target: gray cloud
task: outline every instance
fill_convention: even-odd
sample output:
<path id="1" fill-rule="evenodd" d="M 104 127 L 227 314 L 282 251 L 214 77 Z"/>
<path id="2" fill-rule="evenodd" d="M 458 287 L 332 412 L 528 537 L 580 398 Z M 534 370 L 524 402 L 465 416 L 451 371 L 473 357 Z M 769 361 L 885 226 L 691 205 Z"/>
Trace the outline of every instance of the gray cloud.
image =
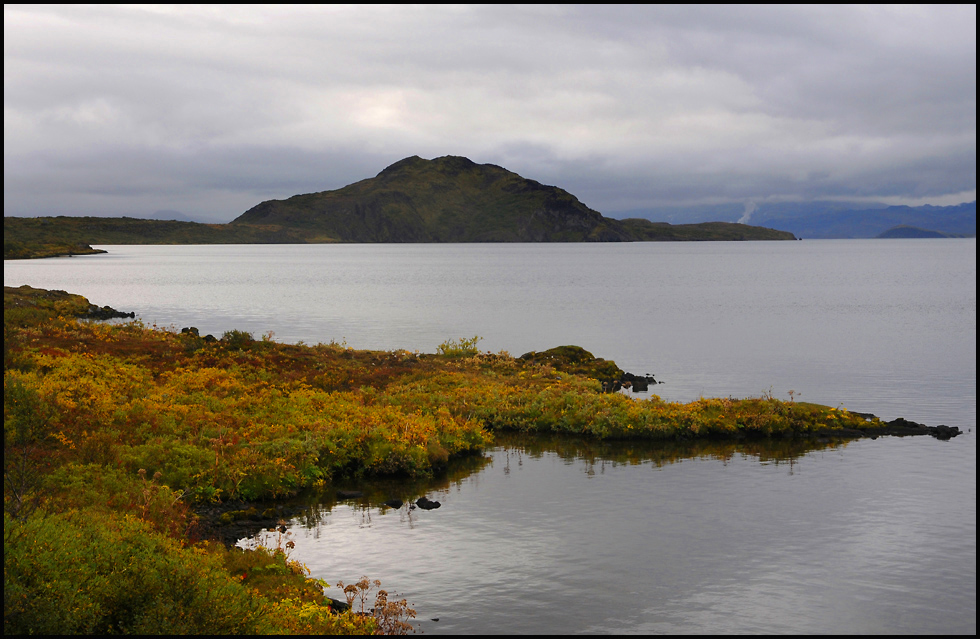
<path id="1" fill-rule="evenodd" d="M 353 8 L 196 7 L 159 8 L 4 6 L 5 71 L 4 214 L 146 214 L 172 208 L 205 219 L 228 220 L 265 198 L 336 188 L 366 177 L 405 156 L 467 155 L 567 189 L 605 213 L 646 207 L 820 199 L 942 200 L 976 193 L 976 8 L 966 7 L 461 7 Z"/>

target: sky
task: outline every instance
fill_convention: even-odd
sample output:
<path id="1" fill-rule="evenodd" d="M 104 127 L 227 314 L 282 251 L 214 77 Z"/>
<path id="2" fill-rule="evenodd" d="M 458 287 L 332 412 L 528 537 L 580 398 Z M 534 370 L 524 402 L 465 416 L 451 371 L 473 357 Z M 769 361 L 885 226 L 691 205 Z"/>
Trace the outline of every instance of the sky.
<path id="1" fill-rule="evenodd" d="M 257 7 L 253 6 L 4 6 L 4 215 L 102 215 L 143 217 L 174 210 L 199 221 L 228 222 L 261 201 L 338 188 L 372 176 L 403 157 L 467 156 L 567 190 L 605 215 L 670 207 L 739 205 L 749 214 L 769 202 L 870 202 L 947 205 L 976 200 L 976 6 L 810 7 L 456 6 Z"/>

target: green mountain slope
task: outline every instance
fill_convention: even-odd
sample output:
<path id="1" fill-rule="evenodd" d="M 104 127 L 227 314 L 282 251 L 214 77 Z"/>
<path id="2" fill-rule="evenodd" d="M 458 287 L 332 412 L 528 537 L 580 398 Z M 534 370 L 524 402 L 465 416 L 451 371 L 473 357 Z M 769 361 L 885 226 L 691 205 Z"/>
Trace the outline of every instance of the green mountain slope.
<path id="1" fill-rule="evenodd" d="M 351 242 L 530 242 L 629 241 L 635 239 L 618 221 L 605 218 L 562 189 L 541 184 L 494 165 L 479 165 L 464 157 L 446 156 L 429 161 L 413 156 L 393 164 L 373 178 L 361 181 L 340 189 L 263 202 L 233 221 L 232 225 L 261 224 L 303 229 L 318 239 Z"/>

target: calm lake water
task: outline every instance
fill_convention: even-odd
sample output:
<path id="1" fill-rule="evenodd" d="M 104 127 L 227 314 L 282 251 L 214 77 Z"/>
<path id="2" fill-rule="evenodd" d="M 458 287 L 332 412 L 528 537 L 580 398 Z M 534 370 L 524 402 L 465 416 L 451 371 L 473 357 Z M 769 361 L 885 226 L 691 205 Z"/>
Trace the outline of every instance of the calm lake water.
<path id="1" fill-rule="evenodd" d="M 809 450 L 775 446 L 674 449 L 584 442 L 500 439 L 498 447 L 425 485 L 371 484 L 363 501 L 335 504 L 327 494 L 289 529 L 299 557 L 321 578 L 350 582 L 367 573 L 414 604 L 425 633 L 532 632 L 963 632 L 976 631 L 976 240 L 966 239 L 592 245 L 412 245 L 107 247 L 110 255 L 4 263 L 4 284 L 66 289 L 164 326 L 197 326 L 203 334 L 241 328 L 282 341 L 341 342 L 359 348 L 433 351 L 445 339 L 481 335 L 481 349 L 520 353 L 565 344 L 578 344 L 634 373 L 652 373 L 665 383 L 652 390 L 666 399 L 686 401 L 702 396 L 756 396 L 768 392 L 880 415 L 959 427 L 968 433 L 953 440 L 883 438 Z M 386 510 L 377 505 L 389 497 L 423 493 L 444 503 L 437 511 Z"/>

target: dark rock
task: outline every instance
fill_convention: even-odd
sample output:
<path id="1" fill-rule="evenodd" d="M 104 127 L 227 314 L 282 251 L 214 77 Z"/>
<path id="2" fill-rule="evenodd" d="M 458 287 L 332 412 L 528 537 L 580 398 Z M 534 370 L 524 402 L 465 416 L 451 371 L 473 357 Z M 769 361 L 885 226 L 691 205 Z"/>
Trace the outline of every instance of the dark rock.
<path id="1" fill-rule="evenodd" d="M 441 507 L 441 503 L 437 501 L 432 501 L 425 497 L 422 497 L 416 501 L 416 505 L 420 508 L 424 510 L 429 510 L 436 509 Z"/>
<path id="2" fill-rule="evenodd" d="M 343 500 L 354 499 L 363 497 L 363 493 L 359 491 L 337 490 L 337 500 Z"/>
<path id="3" fill-rule="evenodd" d="M 931 434 L 938 439 L 943 440 L 947 440 L 960 434 L 960 431 L 958 427 L 949 427 L 945 425 L 938 425 Z"/>
<path id="4" fill-rule="evenodd" d="M 898 418 L 889 422 L 885 422 L 885 427 L 867 432 L 861 431 L 866 436 L 876 435 L 909 436 L 929 435 L 941 440 L 948 440 L 962 433 L 958 427 L 951 427 L 944 425 L 940 425 L 933 427 L 911 421 L 904 418 Z"/>
<path id="5" fill-rule="evenodd" d="M 651 384 L 656 385 L 658 383 L 652 375 L 639 376 L 628 372 L 623 372 L 618 378 L 601 380 L 602 387 L 602 391 L 607 393 L 612 392 L 617 392 L 624 388 L 630 389 L 635 393 L 648 391 Z"/>
<path id="6" fill-rule="evenodd" d="M 401 508 L 404 502 L 399 499 L 390 499 L 382 503 L 386 506 L 392 508 L 397 509 Z"/>
<path id="7" fill-rule="evenodd" d="M 324 600 L 330 607 L 333 610 L 340 613 L 348 611 L 350 609 L 350 605 L 345 601 L 341 601 L 328 597 L 324 597 Z"/>
<path id="8" fill-rule="evenodd" d="M 77 316 L 82 319 L 100 320 L 105 320 L 121 318 L 135 318 L 135 312 L 129 313 L 118 311 L 108 306 L 99 307 L 91 303 L 86 311 Z"/>

